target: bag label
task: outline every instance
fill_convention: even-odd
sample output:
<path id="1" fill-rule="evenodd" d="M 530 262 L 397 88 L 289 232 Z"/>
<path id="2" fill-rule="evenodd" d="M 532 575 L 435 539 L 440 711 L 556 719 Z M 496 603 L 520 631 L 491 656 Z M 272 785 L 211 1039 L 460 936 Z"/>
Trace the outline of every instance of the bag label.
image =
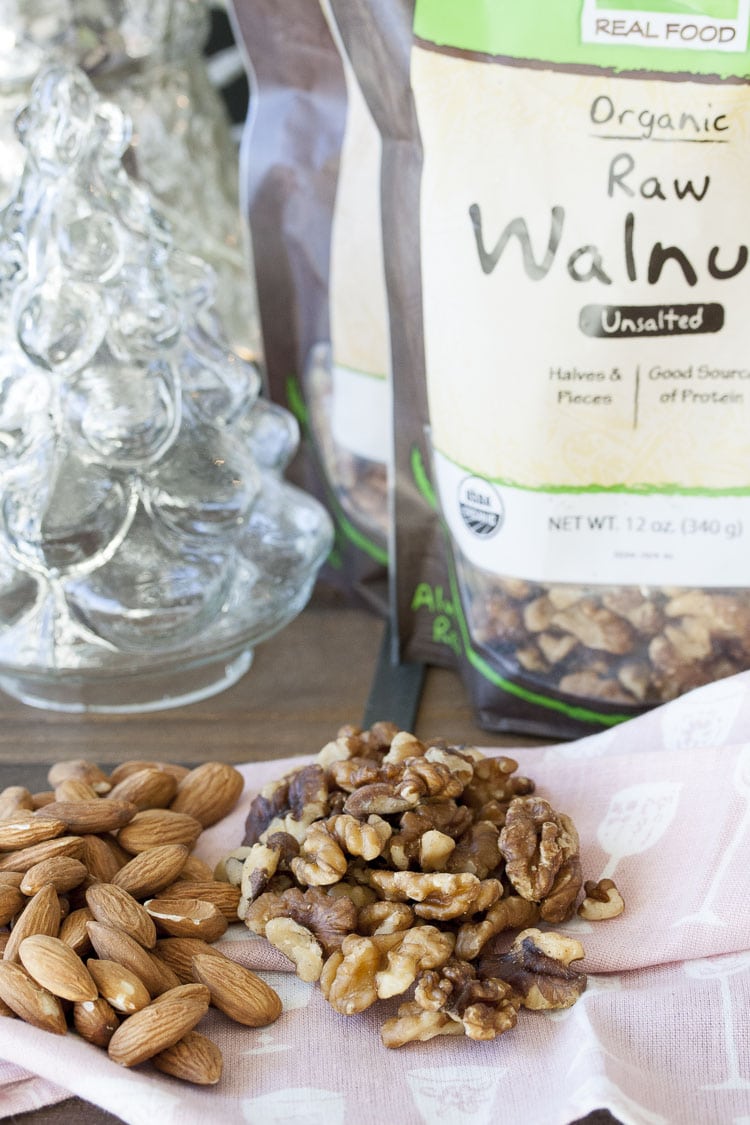
<path id="1" fill-rule="evenodd" d="M 421 231 L 427 388 L 438 488 L 443 510 L 459 545 L 475 563 L 498 573 L 554 581 L 716 585 L 746 585 L 750 556 L 750 282 L 747 184 L 750 180 L 750 91 L 745 83 L 601 74 L 591 67 L 536 67 L 420 43 L 412 53 L 412 79 L 424 149 Z M 498 511 L 468 496 L 466 480 L 475 496 L 499 499 Z"/>

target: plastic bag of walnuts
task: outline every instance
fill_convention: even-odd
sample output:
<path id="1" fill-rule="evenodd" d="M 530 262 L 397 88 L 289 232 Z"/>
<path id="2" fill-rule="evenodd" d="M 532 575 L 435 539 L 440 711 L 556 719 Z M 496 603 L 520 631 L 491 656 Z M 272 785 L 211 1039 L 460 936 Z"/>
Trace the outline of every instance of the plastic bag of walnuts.
<path id="1" fill-rule="evenodd" d="M 403 659 L 455 665 L 463 671 L 481 726 L 572 738 L 615 723 L 702 684 L 750 667 L 750 611 L 746 559 L 750 519 L 746 438 L 750 421 L 745 300 L 748 252 L 741 239 L 749 149 L 744 141 L 749 105 L 747 27 L 696 13 L 617 22 L 588 2 L 501 4 L 480 0 L 454 5 L 425 0 L 331 0 L 364 95 L 383 138 L 383 220 L 389 293 L 395 416 L 399 419 L 394 472 L 397 627 Z"/>
<path id="2" fill-rule="evenodd" d="M 270 397 L 295 413 L 304 431 L 301 453 L 295 466 L 300 482 L 327 505 L 337 530 L 334 551 L 320 579 L 351 599 L 384 614 L 387 606 L 388 466 L 391 446 L 389 344 L 380 217 L 380 136 L 355 80 L 328 0 L 246 0 L 236 6 L 236 26 L 251 64 L 252 96 L 242 149 L 241 181 L 252 239 Z"/>
<path id="3" fill-rule="evenodd" d="M 367 731 L 346 727 L 320 751 L 314 763 L 295 770 L 265 787 L 251 803 L 243 846 L 226 857 L 221 874 L 242 890 L 238 911 L 248 927 L 287 954 L 303 981 L 318 981 L 326 999 L 340 1015 L 358 1014 L 384 998 L 405 997 L 396 1016 L 382 1024 L 382 1041 L 390 1048 L 447 1034 L 490 1040 L 514 1027 L 520 1011 L 570 1007 L 585 989 L 586 977 L 576 966 L 585 954 L 579 941 L 550 929 L 578 912 L 588 919 L 613 918 L 623 911 L 623 901 L 613 882 L 583 883 L 577 830 L 570 818 L 534 792 L 534 781 L 517 775 L 517 762 L 439 741 L 425 743 L 387 723 L 376 723 Z"/>

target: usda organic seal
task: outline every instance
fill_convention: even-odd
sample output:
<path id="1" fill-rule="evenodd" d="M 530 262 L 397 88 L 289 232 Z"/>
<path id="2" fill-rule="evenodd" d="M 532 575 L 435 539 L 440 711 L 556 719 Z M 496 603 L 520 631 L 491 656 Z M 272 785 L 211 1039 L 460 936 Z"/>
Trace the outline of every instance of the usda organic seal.
<path id="1" fill-rule="evenodd" d="M 464 479 L 459 486 L 458 499 L 460 514 L 465 525 L 475 535 L 486 538 L 496 533 L 504 522 L 504 507 L 501 499 L 494 486 L 482 478 L 472 476 Z"/>

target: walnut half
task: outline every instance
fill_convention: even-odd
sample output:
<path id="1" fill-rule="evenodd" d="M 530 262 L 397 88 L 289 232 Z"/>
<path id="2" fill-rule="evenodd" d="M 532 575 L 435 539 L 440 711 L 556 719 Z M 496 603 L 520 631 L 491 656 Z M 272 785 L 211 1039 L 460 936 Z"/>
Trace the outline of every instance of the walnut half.
<path id="1" fill-rule="evenodd" d="M 571 966 L 571 962 L 584 958 L 584 949 L 580 942 L 553 932 L 544 932 L 531 928 L 518 934 L 510 950 L 504 953 L 497 953 L 491 948 L 482 953 L 477 964 L 478 975 L 483 979 L 487 978 L 505 980 L 522 998 L 522 1006 L 534 1010 L 563 1009 L 573 1005 L 586 988 L 586 975 Z"/>
<path id="2" fill-rule="evenodd" d="M 562 922 L 571 914 L 582 883 L 579 855 L 579 838 L 573 822 L 567 815 L 556 812 L 546 800 L 536 796 L 514 798 L 509 806 L 504 827 L 500 833 L 499 848 L 506 862 L 506 873 L 518 894 L 522 897 L 541 904 L 541 916 L 547 922 Z"/>

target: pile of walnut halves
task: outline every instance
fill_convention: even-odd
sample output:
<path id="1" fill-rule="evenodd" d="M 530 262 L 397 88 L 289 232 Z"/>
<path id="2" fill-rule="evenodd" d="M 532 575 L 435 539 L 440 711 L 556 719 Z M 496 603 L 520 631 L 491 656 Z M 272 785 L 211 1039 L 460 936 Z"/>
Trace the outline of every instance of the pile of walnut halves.
<path id="1" fill-rule="evenodd" d="M 534 782 L 516 775 L 517 763 L 508 757 L 489 757 L 474 748 L 422 741 L 388 723 L 377 723 L 367 732 L 348 726 L 320 751 L 315 764 L 300 767 L 263 789 L 253 800 L 247 820 L 245 843 L 224 860 L 224 877 L 242 886 L 239 913 L 249 928 L 286 953 L 302 980 L 319 982 L 324 995 L 337 1012 L 347 1015 L 363 1011 L 377 1000 L 414 992 L 382 1029 L 383 1042 L 390 1047 L 449 1033 L 490 1040 L 515 1025 L 519 1008 L 548 1009 L 570 1007 L 585 988 L 586 976 L 572 965 L 585 954 L 579 941 L 534 927 L 536 923 L 561 923 L 574 913 L 581 890 L 585 896 L 578 910 L 587 918 L 613 917 L 624 909 L 613 882 L 582 883 L 578 835 L 572 821 L 534 793 Z M 519 931 L 509 949 L 507 931 Z"/>

